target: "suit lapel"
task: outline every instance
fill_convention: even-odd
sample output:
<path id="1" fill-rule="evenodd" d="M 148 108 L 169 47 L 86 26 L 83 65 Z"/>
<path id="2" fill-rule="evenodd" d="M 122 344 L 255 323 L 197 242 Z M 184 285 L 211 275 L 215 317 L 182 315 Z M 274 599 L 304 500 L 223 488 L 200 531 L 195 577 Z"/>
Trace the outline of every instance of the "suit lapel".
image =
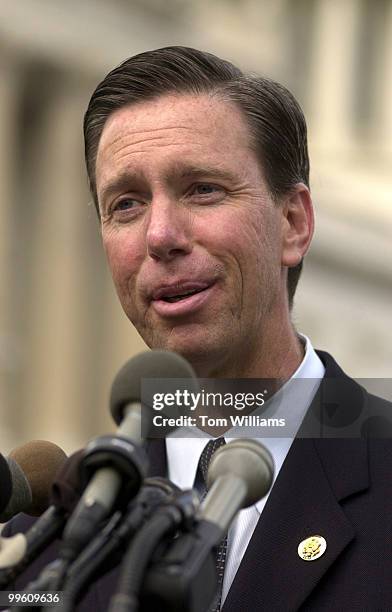
<path id="1" fill-rule="evenodd" d="M 317 447 L 317 441 L 309 439 L 295 439 L 255 530 L 223 607 L 223 612 L 233 612 L 240 609 L 289 610 L 297 610 L 331 565 L 349 544 L 355 534 L 337 499 L 326 472 Z M 311 535 L 322 535 L 327 542 L 327 549 L 324 555 L 315 561 L 304 561 L 299 557 L 297 549 L 300 542 Z M 344 441 L 332 439 L 337 453 Z M 350 459 L 354 463 L 357 455 L 362 455 L 363 445 Z"/>
<path id="2" fill-rule="evenodd" d="M 367 454 L 367 441 L 358 439 L 341 439 L 299 438 L 294 440 L 261 516 L 223 606 L 222 612 L 236 612 L 240 610 L 297 610 L 314 589 L 328 569 L 345 550 L 356 535 L 343 510 L 344 499 L 367 489 L 369 484 Z M 358 385 L 344 374 L 329 355 L 320 353 L 326 369 L 326 377 L 340 377 L 344 379 L 346 393 L 339 403 L 339 411 L 350 411 L 357 406 L 360 411 L 363 398 L 358 392 Z M 305 561 L 300 558 L 297 550 L 300 542 L 311 535 L 323 535 L 328 545 L 323 556 L 313 561 Z M 311 427 L 323 422 L 323 406 L 320 397 L 316 397 L 315 408 L 321 418 L 310 415 Z M 331 415 L 331 404 L 327 404 L 328 420 Z M 306 431 L 309 436 L 308 422 Z"/>

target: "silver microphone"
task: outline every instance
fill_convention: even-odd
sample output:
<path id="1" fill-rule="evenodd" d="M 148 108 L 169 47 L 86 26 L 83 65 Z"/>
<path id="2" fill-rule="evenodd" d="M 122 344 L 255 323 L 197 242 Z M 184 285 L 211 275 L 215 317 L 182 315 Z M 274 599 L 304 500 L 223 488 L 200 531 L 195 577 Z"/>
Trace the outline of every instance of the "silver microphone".
<path id="1" fill-rule="evenodd" d="M 252 505 L 267 494 L 272 484 L 274 472 L 274 464 L 272 456 L 264 446 L 254 440 L 238 439 L 223 446 L 213 455 L 207 477 L 208 493 L 201 506 L 201 518 L 219 526 L 223 532 L 227 531 L 238 510 Z"/>

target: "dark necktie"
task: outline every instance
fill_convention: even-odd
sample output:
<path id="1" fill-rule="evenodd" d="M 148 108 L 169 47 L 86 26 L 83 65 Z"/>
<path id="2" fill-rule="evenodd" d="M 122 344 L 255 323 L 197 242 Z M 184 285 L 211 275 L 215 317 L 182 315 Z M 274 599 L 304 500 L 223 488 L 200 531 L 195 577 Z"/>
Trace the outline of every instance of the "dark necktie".
<path id="1" fill-rule="evenodd" d="M 200 457 L 198 468 L 204 480 L 205 490 L 203 497 L 204 498 L 208 490 L 207 479 L 207 474 L 211 460 L 214 454 L 225 442 L 224 438 L 218 438 L 215 440 L 209 440 Z M 224 573 L 227 548 L 227 535 L 217 548 L 216 563 L 218 582 L 218 592 L 217 597 L 211 610 L 211 612 L 219 612 L 220 608 L 223 582 Z"/>

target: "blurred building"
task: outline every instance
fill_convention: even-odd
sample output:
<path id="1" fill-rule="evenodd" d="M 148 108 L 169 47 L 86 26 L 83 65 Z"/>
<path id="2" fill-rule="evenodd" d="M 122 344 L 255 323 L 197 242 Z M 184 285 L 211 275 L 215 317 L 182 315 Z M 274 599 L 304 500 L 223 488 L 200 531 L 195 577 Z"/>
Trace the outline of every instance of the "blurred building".
<path id="1" fill-rule="evenodd" d="M 392 0 L 216 0 L 112 0 L 66 0 L 3 0 L 0 6 L 0 244 L 1 298 L 0 302 L 1 448 L 3 452 L 32 438 L 48 438 L 71 452 L 96 434 L 113 427 L 106 408 L 110 382 L 121 363 L 144 346 L 122 312 L 115 295 L 101 249 L 98 224 L 87 188 L 82 151 L 82 117 L 91 94 L 98 81 L 115 65 L 136 52 L 172 44 L 193 46 L 214 52 L 245 68 L 270 76 L 288 86 L 302 103 L 309 123 L 313 194 L 317 212 L 317 231 L 298 292 L 294 316 L 297 328 L 310 335 L 315 346 L 331 351 L 351 375 L 358 377 L 390 377 L 392 353 L 391 307 L 392 301 L 392 208 L 391 204 L 392 116 Z"/>

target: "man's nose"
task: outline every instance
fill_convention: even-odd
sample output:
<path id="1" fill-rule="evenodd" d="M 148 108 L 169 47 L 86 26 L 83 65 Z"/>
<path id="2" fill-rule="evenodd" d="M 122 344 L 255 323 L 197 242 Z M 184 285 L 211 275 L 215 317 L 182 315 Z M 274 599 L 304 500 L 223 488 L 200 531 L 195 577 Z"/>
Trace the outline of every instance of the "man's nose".
<path id="1" fill-rule="evenodd" d="M 190 235 L 190 225 L 189 212 L 176 202 L 170 201 L 162 201 L 156 200 L 151 203 L 149 220 L 146 237 L 147 247 L 147 252 L 153 259 L 165 261 L 169 261 L 178 256 L 189 254 L 192 250 L 192 243 Z"/>

